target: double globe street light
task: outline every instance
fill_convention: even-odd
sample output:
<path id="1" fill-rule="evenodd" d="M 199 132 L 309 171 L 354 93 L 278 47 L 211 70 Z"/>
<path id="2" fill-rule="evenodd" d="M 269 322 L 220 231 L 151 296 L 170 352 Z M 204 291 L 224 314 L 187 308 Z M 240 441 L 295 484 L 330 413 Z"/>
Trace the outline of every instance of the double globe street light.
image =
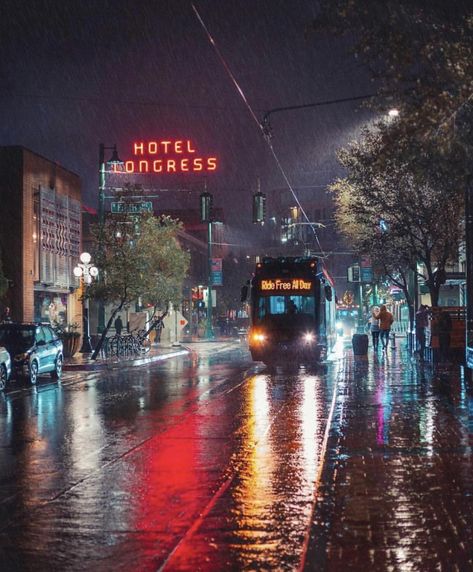
<path id="1" fill-rule="evenodd" d="M 83 327 L 83 333 L 82 346 L 79 352 L 84 354 L 92 352 L 90 337 L 89 308 L 89 301 L 87 295 L 87 287 L 92 283 L 93 279 L 97 277 L 99 273 L 98 268 L 91 263 L 91 255 L 84 251 L 80 256 L 80 261 L 73 270 L 74 276 L 80 279 L 82 284 L 82 305 Z"/>

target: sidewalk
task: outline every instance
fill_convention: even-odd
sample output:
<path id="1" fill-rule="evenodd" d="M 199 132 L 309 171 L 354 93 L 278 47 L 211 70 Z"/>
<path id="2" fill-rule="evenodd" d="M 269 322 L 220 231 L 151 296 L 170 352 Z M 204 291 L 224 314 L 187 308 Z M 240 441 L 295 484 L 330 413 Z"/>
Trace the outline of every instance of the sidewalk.
<path id="1" fill-rule="evenodd" d="M 395 349 L 374 352 L 371 346 L 367 356 L 355 356 L 348 347 L 337 372 L 337 406 L 332 424 L 322 482 L 319 491 L 306 568 L 311 571 L 344 570 L 414 570 L 418 571 L 443 570 L 473 570 L 473 387 L 464 380 L 460 367 L 449 364 L 437 366 L 421 362 L 406 351 L 404 342 Z"/>
<path id="2" fill-rule="evenodd" d="M 192 352 L 192 346 L 205 346 L 205 344 L 225 344 L 221 349 L 226 349 L 232 345 L 238 345 L 238 339 L 233 337 L 217 337 L 213 339 L 206 339 L 188 336 L 184 338 L 179 345 L 168 347 L 160 345 L 152 344 L 150 351 L 142 356 L 134 356 L 118 358 L 116 357 L 91 359 L 89 354 L 83 354 L 77 353 L 74 357 L 66 359 L 62 369 L 65 371 L 86 371 L 122 367 L 122 366 L 131 367 L 143 365 L 188 354 Z"/>
<path id="3" fill-rule="evenodd" d="M 168 347 L 164 347 L 153 344 L 149 352 L 141 356 L 137 356 L 117 358 L 118 357 L 102 358 L 98 357 L 97 360 L 92 360 L 89 354 L 82 354 L 78 353 L 74 357 L 66 359 L 63 368 L 64 371 L 86 371 L 122 367 L 122 366 L 131 367 L 143 365 L 188 354 L 191 350 L 183 345 Z"/>

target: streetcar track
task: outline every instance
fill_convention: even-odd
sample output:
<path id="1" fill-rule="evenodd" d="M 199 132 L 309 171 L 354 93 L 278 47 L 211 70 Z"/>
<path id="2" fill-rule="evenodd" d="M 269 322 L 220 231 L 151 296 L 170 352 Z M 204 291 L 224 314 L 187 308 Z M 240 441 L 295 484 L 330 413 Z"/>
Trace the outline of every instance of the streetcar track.
<path id="1" fill-rule="evenodd" d="M 212 497 L 203 510 L 184 534 L 162 564 L 157 570 L 157 572 L 163 571 L 169 565 L 181 548 L 192 536 L 199 529 L 201 525 L 223 495 L 228 489 L 239 473 L 243 465 L 242 459 L 235 468 L 229 469 L 235 464 L 230 462 L 222 471 L 222 474 L 225 474 L 231 469 L 231 473 L 226 479 Z M 283 404 L 274 415 L 264 432 L 259 438 L 252 443 L 252 448 L 255 449 L 262 439 L 264 439 L 282 411 L 288 407 L 288 404 Z"/>
<path id="2" fill-rule="evenodd" d="M 0 532 L 5 531 L 10 525 L 13 519 L 17 520 L 27 514 L 31 514 L 42 509 L 62 497 L 66 495 L 85 482 L 93 477 L 97 474 L 135 452 L 152 440 L 164 434 L 170 428 L 166 426 L 151 435 L 131 448 L 110 460 L 82 478 L 61 490 L 51 497 L 37 504 L 37 506 L 26 508 L 7 521 L 3 526 L 0 526 Z M 186 416 L 191 415 L 201 407 L 206 407 L 208 403 L 199 403 L 200 400 L 208 394 L 210 396 L 213 388 L 206 389 L 191 399 L 185 397 L 171 404 L 174 407 L 186 407 L 185 412 L 179 417 L 176 423 L 184 422 Z M 239 377 L 243 374 L 246 376 L 248 371 L 255 365 L 236 370 L 235 374 Z M 233 386 L 222 393 L 216 394 L 217 399 L 233 390 Z M 16 498 L 16 494 L 0 501 L 0 505 L 12 499 Z M 245 377 L 242 382 L 238 383 L 235 387 L 241 387 L 249 378 Z M 228 377 L 221 381 L 219 385 L 223 385 L 228 382 Z M 68 384 L 72 385 L 79 382 L 79 381 Z"/>
<path id="3" fill-rule="evenodd" d="M 187 530 L 157 570 L 157 572 L 163 572 L 167 567 L 171 565 L 173 560 L 183 547 L 199 529 L 207 517 L 230 486 L 238 475 L 243 465 L 243 459 L 236 466 L 230 462 L 222 472 L 223 476 L 231 470 L 231 473 L 220 486 L 206 505 L 202 511 Z M 314 483 L 314 499 L 306 534 L 303 545 L 303 549 L 299 571 L 304 568 L 305 562 L 310 536 L 310 530 L 316 506 L 318 491 L 323 471 L 329 436 L 331 429 L 335 407 L 337 401 L 338 383 L 342 375 L 342 371 L 338 371 L 336 379 L 334 384 L 330 408 L 320 452 L 318 456 L 319 460 L 319 464 Z M 252 443 L 252 449 L 256 448 L 260 442 L 264 439 L 271 428 L 280 415 L 290 405 L 284 404 L 276 412 L 263 433 L 259 438 Z M 243 384 L 239 384 L 233 388 L 229 389 L 227 394 Z"/>

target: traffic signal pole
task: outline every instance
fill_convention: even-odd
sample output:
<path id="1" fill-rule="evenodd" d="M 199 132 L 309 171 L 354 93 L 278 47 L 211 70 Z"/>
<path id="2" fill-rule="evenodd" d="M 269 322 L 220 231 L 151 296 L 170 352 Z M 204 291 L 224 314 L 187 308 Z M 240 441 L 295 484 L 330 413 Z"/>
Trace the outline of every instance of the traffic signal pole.
<path id="1" fill-rule="evenodd" d="M 213 196 L 205 190 L 200 196 L 200 217 L 202 223 L 207 223 L 208 254 L 208 273 L 207 318 L 205 332 L 205 339 L 214 339 L 214 334 L 212 324 L 212 228 L 213 206 Z"/>
<path id="2" fill-rule="evenodd" d="M 207 307 L 207 317 L 205 333 L 205 339 L 214 339 L 214 333 L 212 323 L 212 223 L 209 219 L 208 224 L 208 284 Z"/>

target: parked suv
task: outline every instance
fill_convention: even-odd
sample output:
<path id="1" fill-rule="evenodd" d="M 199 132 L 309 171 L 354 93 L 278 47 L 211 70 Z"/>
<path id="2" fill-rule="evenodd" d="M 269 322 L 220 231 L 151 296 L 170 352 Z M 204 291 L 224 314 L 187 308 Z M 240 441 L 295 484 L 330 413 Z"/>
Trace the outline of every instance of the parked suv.
<path id="1" fill-rule="evenodd" d="M 11 371 L 11 359 L 9 354 L 5 347 L 0 347 L 0 390 L 4 390 L 8 381 L 10 377 Z"/>
<path id="2" fill-rule="evenodd" d="M 53 379 L 57 379 L 61 376 L 63 361 L 63 344 L 51 327 L 46 325 L 31 323 L 21 323 L 5 322 L 0 325 L 0 346 L 4 346 L 8 351 L 12 359 L 13 376 L 27 378 L 32 385 L 36 383 L 38 375 L 44 373 L 50 373 Z"/>

